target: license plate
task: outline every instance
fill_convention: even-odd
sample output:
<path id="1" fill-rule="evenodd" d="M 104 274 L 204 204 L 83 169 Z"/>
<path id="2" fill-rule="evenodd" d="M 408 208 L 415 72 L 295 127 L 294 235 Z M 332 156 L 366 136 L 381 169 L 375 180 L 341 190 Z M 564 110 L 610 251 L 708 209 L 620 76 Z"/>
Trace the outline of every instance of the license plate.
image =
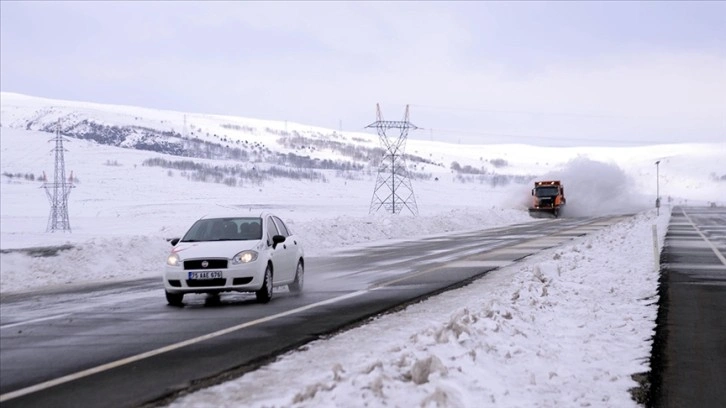
<path id="1" fill-rule="evenodd" d="M 188 272 L 188 280 L 199 280 L 214 279 L 223 278 L 223 274 L 222 271 L 198 271 L 194 272 Z"/>

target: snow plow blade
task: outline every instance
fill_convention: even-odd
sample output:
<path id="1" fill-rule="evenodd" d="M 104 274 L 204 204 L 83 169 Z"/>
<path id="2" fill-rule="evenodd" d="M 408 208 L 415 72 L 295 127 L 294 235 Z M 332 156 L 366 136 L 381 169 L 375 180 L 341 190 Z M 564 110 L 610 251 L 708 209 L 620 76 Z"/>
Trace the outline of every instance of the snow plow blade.
<path id="1" fill-rule="evenodd" d="M 558 218 L 559 214 L 559 209 L 545 208 L 529 208 L 529 215 L 534 218 Z"/>

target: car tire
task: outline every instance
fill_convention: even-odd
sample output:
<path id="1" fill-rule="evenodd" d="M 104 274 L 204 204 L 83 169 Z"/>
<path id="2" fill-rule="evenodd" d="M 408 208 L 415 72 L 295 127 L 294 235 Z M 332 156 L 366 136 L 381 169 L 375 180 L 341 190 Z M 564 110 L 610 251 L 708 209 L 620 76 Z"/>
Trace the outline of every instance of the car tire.
<path id="1" fill-rule="evenodd" d="M 289 284 L 288 288 L 291 293 L 298 293 L 302 292 L 304 283 L 304 265 L 301 259 L 297 265 L 295 277 L 293 283 Z"/>
<path id="2" fill-rule="evenodd" d="M 255 292 L 257 301 L 260 303 L 268 303 L 272 297 L 273 291 L 272 274 L 272 270 L 269 264 L 265 271 L 262 287 L 257 291 Z"/>
<path id="3" fill-rule="evenodd" d="M 165 291 L 167 301 L 169 305 L 174 306 L 182 306 L 183 304 L 183 300 L 184 294 L 182 293 L 171 293 L 167 291 Z"/>

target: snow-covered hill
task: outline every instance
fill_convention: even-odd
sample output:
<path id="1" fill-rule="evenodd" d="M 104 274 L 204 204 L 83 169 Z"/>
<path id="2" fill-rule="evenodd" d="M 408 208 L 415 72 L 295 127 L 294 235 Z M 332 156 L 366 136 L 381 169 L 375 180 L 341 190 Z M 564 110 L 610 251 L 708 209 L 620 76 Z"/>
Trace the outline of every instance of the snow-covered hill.
<path id="1" fill-rule="evenodd" d="M 366 165 L 378 158 L 381 153 L 376 134 L 346 135 L 336 131 L 290 123 L 265 121 L 224 116 L 167 111 L 36 98 L 10 93 L 2 93 L 2 126 L 10 128 L 54 132 L 58 127 L 63 135 L 81 139 L 92 140 L 100 144 L 142 150 L 154 151 L 178 156 L 293 165 L 311 168 L 347 168 Z M 410 155 L 409 161 L 430 164 L 431 160 L 415 155 Z"/>
<path id="2" fill-rule="evenodd" d="M 0 96 L 0 132 L 2 187 L 2 248 L 15 248 L 69 240 L 70 236 L 44 234 L 49 206 L 38 178 L 52 175 L 54 162 L 49 141 L 59 119 L 64 134 L 69 136 L 65 155 L 67 174 L 73 174 L 76 186 L 70 195 L 69 206 L 74 240 L 91 239 L 100 230 L 92 225 L 123 219 L 112 228 L 103 228 L 103 235 L 146 234 L 166 235 L 213 206 L 277 207 L 294 222 L 324 217 L 367 217 L 381 150 L 375 133 L 343 133 L 291 123 L 45 99 L 3 92 Z M 629 147 L 548 148 L 523 145 L 460 145 L 416 139 L 412 135 L 406 150 L 420 159 L 407 162 L 417 176 L 413 184 L 422 216 L 435 217 L 448 210 L 472 210 L 523 211 L 527 206 L 532 178 L 560 178 L 566 185 L 570 215 L 631 212 L 654 205 L 656 185 L 656 160 L 660 160 L 660 195 L 677 203 L 724 203 L 726 187 L 726 144 L 690 144 Z M 187 151 L 169 152 L 132 143 L 132 133 L 144 128 L 182 144 L 197 138 L 207 145 L 196 158 Z M 102 143 L 82 131 L 92 129 L 92 123 L 107 129 L 124 129 L 128 134 L 117 143 Z M 234 157 L 230 145 L 247 145 L 242 156 Z M 222 146 L 215 154 L 212 143 Z M 292 157 L 309 157 L 305 162 Z"/>
<path id="3" fill-rule="evenodd" d="M 382 152 L 376 132 L 345 132 L 290 123 L 197 113 L 180 112 L 82 102 L 55 100 L 2 92 L 0 96 L 0 127 L 53 132 L 60 122 L 61 132 L 66 136 L 95 141 L 101 144 L 186 157 L 225 160 L 250 167 L 276 165 L 297 168 L 351 170 L 374 172 Z M 499 145 L 462 145 L 418 139 L 416 132 L 411 132 L 406 150 L 409 168 L 414 176 L 434 178 L 451 174 L 458 175 L 462 181 L 496 184 L 504 182 L 528 180 L 561 170 L 563 165 L 576 158 L 584 158 L 618 166 L 631 178 L 636 189 L 655 195 L 655 160 L 661 160 L 661 195 L 685 200 L 718 201 L 724 198 L 709 196 L 708 191 L 726 178 L 722 163 L 726 155 L 726 142 L 711 144 L 683 144 L 631 147 L 575 147 L 563 148 L 541 147 L 514 143 Z M 597 181 L 597 174 L 591 174 L 593 182 Z"/>

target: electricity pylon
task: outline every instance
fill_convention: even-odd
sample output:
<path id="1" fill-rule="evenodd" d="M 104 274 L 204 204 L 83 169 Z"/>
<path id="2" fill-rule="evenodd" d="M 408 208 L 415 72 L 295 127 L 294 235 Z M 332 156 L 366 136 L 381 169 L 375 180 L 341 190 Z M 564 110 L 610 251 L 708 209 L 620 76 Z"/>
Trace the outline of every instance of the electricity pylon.
<path id="1" fill-rule="evenodd" d="M 57 125 L 55 138 L 50 140 L 55 142 L 55 148 L 52 150 L 55 154 L 55 160 L 54 179 L 53 183 L 44 182 L 43 186 L 51 203 L 51 208 L 46 232 L 65 231 L 71 232 L 71 230 L 68 213 L 68 199 L 71 189 L 75 187 L 71 181 L 66 180 L 65 173 L 64 152 L 63 143 L 64 139 L 60 133 L 60 119 Z"/>
<path id="2" fill-rule="evenodd" d="M 376 183 L 370 207 L 369 213 L 374 213 L 382 208 L 393 214 L 399 214 L 405 207 L 414 215 L 418 215 L 418 209 L 409 174 L 406 165 L 404 151 L 409 129 L 419 129 L 409 121 L 409 108 L 407 104 L 403 121 L 387 121 L 383 120 L 379 104 L 376 104 L 377 120 L 365 128 L 376 128 L 382 146 L 386 151 L 379 165 Z M 389 139 L 385 132 L 390 129 L 399 129 L 400 133 L 396 139 Z"/>

